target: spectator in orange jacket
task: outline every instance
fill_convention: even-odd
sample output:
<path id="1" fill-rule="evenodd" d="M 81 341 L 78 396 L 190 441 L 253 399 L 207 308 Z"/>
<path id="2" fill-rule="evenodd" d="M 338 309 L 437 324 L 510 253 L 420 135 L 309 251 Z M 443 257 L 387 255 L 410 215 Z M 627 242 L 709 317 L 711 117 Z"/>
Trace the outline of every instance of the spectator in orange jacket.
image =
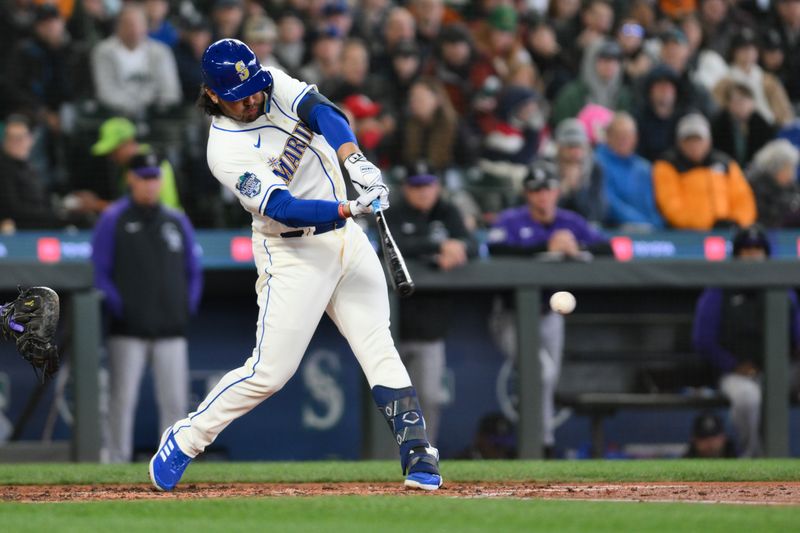
<path id="1" fill-rule="evenodd" d="M 653 165 L 653 177 L 656 202 L 668 225 L 677 229 L 708 230 L 714 228 L 752 225 L 757 217 L 753 193 L 738 164 L 722 152 L 712 150 L 710 127 L 706 118 L 694 112 L 682 118 L 677 125 L 677 145 Z"/>

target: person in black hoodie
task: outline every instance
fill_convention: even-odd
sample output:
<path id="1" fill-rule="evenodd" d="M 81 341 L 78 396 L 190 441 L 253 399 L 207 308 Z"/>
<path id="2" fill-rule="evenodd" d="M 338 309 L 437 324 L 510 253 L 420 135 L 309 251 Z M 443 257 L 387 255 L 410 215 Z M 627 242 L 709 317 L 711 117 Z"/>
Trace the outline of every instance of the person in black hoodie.
<path id="1" fill-rule="evenodd" d="M 402 197 L 392 202 L 393 216 L 389 218 L 391 230 L 399 247 L 406 258 L 419 261 L 434 269 L 448 271 L 459 267 L 477 255 L 477 242 L 467 229 L 457 208 L 441 197 L 442 188 L 439 178 L 422 162 L 407 168 L 402 191 Z M 425 417 L 427 433 L 431 442 L 435 444 L 440 427 L 441 409 L 447 398 L 443 383 L 445 364 L 445 338 L 450 321 L 452 302 L 450 294 L 425 292 L 400 301 L 400 340 L 397 347 L 408 369 L 412 382 L 416 387 Z"/>
<path id="2" fill-rule="evenodd" d="M 651 70 L 645 79 L 642 93 L 645 99 L 640 106 L 635 116 L 638 129 L 642 133 L 637 148 L 637 152 L 648 160 L 653 161 L 673 146 L 675 137 L 675 129 L 680 118 L 686 113 L 678 104 L 678 76 L 671 68 L 665 65 L 658 65 Z"/>
<path id="3" fill-rule="evenodd" d="M 775 130 L 756 109 L 753 93 L 749 85 L 734 80 L 727 88 L 724 95 L 724 108 L 715 118 L 711 125 L 714 148 L 726 153 L 744 167 L 761 147 L 774 138 Z"/>

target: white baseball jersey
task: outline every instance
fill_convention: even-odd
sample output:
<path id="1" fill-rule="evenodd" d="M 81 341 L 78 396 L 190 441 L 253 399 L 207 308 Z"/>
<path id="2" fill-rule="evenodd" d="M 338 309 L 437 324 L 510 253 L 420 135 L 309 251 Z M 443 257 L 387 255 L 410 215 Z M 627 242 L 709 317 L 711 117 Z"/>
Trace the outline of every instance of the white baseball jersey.
<path id="1" fill-rule="evenodd" d="M 249 123 L 242 123 L 224 116 L 214 117 L 210 129 L 207 153 L 209 167 L 214 176 L 237 197 L 242 205 L 253 217 L 253 231 L 267 235 L 276 235 L 293 229 L 264 215 L 269 197 L 276 189 L 288 189 L 295 198 L 337 201 L 346 200 L 346 191 L 336 152 L 321 135 L 316 134 L 297 116 L 297 107 L 304 96 L 315 87 L 295 79 L 280 70 L 271 67 L 267 69 L 273 77 L 273 86 L 265 106 L 266 114 Z"/>

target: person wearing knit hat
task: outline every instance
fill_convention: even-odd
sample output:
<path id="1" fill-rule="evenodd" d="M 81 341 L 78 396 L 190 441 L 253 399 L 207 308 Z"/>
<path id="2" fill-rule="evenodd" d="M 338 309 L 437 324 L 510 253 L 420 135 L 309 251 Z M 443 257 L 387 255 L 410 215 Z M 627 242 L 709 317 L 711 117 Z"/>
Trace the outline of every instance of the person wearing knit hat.
<path id="1" fill-rule="evenodd" d="M 476 27 L 475 33 L 477 49 L 491 61 L 491 67 L 499 78 L 505 81 L 520 65 L 530 64 L 532 61 L 529 54 L 521 42 L 519 28 L 519 18 L 516 9 L 510 5 L 503 4 L 495 7 L 490 11 L 486 19 Z"/>
<path id="2" fill-rule="evenodd" d="M 487 20 L 490 27 L 495 30 L 509 33 L 513 33 L 517 32 L 518 16 L 516 9 L 512 5 L 501 4 L 494 8 L 489 14 L 488 20 Z"/>
<path id="3" fill-rule="evenodd" d="M 595 159 L 592 146 L 589 142 L 589 137 L 582 122 L 574 117 L 559 123 L 555 131 L 555 141 L 557 148 L 555 161 L 561 182 L 561 193 L 559 201 L 559 207 L 576 212 L 589 221 L 599 225 L 605 221 L 607 209 L 603 171 Z"/>

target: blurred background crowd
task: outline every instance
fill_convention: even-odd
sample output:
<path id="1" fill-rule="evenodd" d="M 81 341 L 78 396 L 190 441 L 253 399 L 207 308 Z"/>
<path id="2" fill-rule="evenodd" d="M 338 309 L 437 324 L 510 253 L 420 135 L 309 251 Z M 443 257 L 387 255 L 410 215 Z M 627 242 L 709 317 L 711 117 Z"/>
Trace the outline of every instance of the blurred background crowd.
<path id="1" fill-rule="evenodd" d="M 209 174 L 205 159 L 206 118 L 194 106 L 201 80 L 200 59 L 206 46 L 218 38 L 237 37 L 251 46 L 261 61 L 315 85 L 346 113 L 364 152 L 386 170 L 389 181 L 403 179 L 392 170 L 423 162 L 441 179 L 445 195 L 461 210 L 469 229 L 492 226 L 499 211 L 523 203 L 523 183 L 531 163 L 544 158 L 553 164 L 560 182 L 559 204 L 580 214 L 595 226 L 638 231 L 667 228 L 704 230 L 760 223 L 770 228 L 800 225 L 800 192 L 796 180 L 800 124 L 795 118 L 800 92 L 800 0 L 266 0 L 3 0 L 0 4 L 0 118 L 3 128 L 0 161 L 0 217 L 3 232 L 32 228 L 91 227 L 107 205 L 125 192 L 124 172 L 132 156 L 152 149 L 164 157 L 162 202 L 183 210 L 197 227 L 245 227 L 249 217 Z"/>

